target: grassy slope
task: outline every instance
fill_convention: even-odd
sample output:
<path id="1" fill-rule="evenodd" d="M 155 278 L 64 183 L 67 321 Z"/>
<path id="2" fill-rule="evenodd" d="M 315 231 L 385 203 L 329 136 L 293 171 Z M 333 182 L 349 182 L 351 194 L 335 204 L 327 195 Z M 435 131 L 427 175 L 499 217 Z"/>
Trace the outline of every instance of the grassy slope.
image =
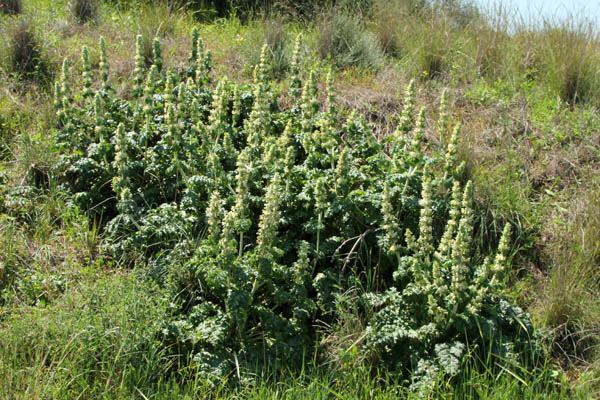
<path id="1" fill-rule="evenodd" d="M 388 55 L 377 56 L 374 42 L 365 39 L 367 52 L 358 52 L 357 66 L 347 65 L 336 74 L 341 102 L 366 114 L 382 136 L 389 132 L 402 105 L 397 94 L 410 78 L 419 76 L 419 103 L 436 110 L 443 86 L 449 88 L 451 115 L 464 124 L 461 157 L 467 161 L 480 205 L 480 242 L 485 247 L 495 242 L 502 220 L 509 220 L 519 229 L 514 248 L 513 294 L 533 314 L 538 326 L 554 332 L 552 369 L 558 378 L 552 389 L 524 371 L 518 378 L 504 373 L 497 379 L 471 368 L 454 389 L 441 381 L 431 397 L 538 398 L 542 390 L 561 399 L 569 393 L 584 398 L 598 392 L 595 381 L 598 376 L 597 333 L 600 323 L 597 281 L 600 206 L 598 172 L 600 152 L 600 130 L 598 77 L 586 70 L 598 57 L 596 36 L 581 24 L 554 22 L 545 32 L 534 32 L 522 25 L 508 37 L 508 19 L 497 13 L 491 27 L 474 23 L 463 28 L 446 15 L 411 18 L 400 2 L 387 13 L 376 9 L 367 28 Z M 122 271 L 97 253 L 98 233 L 51 185 L 49 190 L 27 204 L 16 203 L 7 195 L 0 223 L 1 262 L 0 284 L 6 284 L 0 316 L 0 396 L 5 397 L 103 397 L 171 397 L 176 395 L 253 398 L 360 397 L 396 398 L 402 390 L 389 376 L 371 376 L 349 358 L 327 374 L 307 361 L 307 373 L 257 383 L 240 390 L 211 388 L 193 379 L 193 371 L 185 372 L 179 380 L 162 381 L 160 377 L 168 365 L 156 344 L 142 340 L 144 328 L 162 308 L 156 289 L 137 282 L 134 271 Z M 193 19 L 185 13 L 171 13 L 158 5 L 134 13 L 106 8 L 98 25 L 78 26 L 70 20 L 65 1 L 30 0 L 25 2 L 25 14 L 41 39 L 41 47 L 53 71 L 57 71 L 63 57 L 69 57 L 78 69 L 81 45 L 90 46 L 92 63 L 98 63 L 97 39 L 107 37 L 113 80 L 123 93 L 132 70 L 135 33 L 162 36 L 167 62 L 174 66 L 184 63 Z M 9 76 L 8 49 L 5 44 L 1 79 L 9 83 L 0 90 L 0 144 L 7 187 L 16 187 L 47 173 L 58 156 L 48 132 L 52 125 L 51 95 L 34 83 L 20 83 Z M 314 24 L 252 21 L 244 25 L 234 18 L 199 26 L 207 48 L 213 51 L 217 74 L 241 81 L 249 80 L 263 41 L 271 44 L 279 76 L 283 76 L 294 36 L 303 32 L 307 65 L 324 71 L 332 61 L 321 61 L 318 53 L 336 50 L 319 39 L 319 33 L 334 26 L 330 13 Z M 0 16 L 1 34 L 6 37 L 14 26 L 14 19 Z M 573 106 L 572 80 L 586 97 Z M 439 140 L 431 126 L 429 140 Z M 348 63 L 340 54 L 331 60 Z"/>

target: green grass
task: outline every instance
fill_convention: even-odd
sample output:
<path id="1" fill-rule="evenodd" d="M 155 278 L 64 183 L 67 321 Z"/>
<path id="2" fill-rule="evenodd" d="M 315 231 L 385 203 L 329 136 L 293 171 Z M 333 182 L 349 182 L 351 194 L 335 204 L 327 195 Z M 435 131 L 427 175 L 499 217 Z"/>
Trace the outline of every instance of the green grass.
<path id="1" fill-rule="evenodd" d="M 294 37 L 301 32 L 305 38 L 305 63 L 324 71 L 330 66 L 338 68 L 337 83 L 345 106 L 369 111 L 381 134 L 389 133 L 392 119 L 402 108 L 397 94 L 408 80 L 418 76 L 419 105 L 436 104 L 443 86 L 449 87 L 452 115 L 463 122 L 465 135 L 460 157 L 467 162 L 469 176 L 474 180 L 479 207 L 479 236 L 482 246 L 494 247 L 504 221 L 510 221 L 517 231 L 513 245 L 512 295 L 532 313 L 538 327 L 554 334 L 550 344 L 553 355 L 544 370 L 532 375 L 525 371 L 500 372 L 474 367 L 452 382 L 436 382 L 429 398 L 590 398 L 599 394 L 600 359 L 598 352 L 600 313 L 597 273 L 600 262 L 598 243 L 600 140 L 600 85 L 593 66 L 599 62 L 597 27 L 580 20 L 550 21 L 540 31 L 498 9 L 489 21 L 475 15 L 465 21 L 449 10 L 438 14 L 417 13 L 401 1 L 383 11 L 378 1 L 363 25 L 345 21 L 366 49 L 350 54 L 322 41 L 325 16 L 302 22 L 293 18 L 269 15 L 243 22 L 233 16 L 199 25 L 201 36 L 215 58 L 215 75 L 248 82 L 264 41 L 272 47 L 275 64 L 272 75 L 285 80 Z M 71 205 L 69 197 L 53 189 L 51 170 L 59 155 L 48 132 L 52 126 L 51 93 L 43 84 L 15 80 L 9 64 L 8 34 L 17 17 L 0 15 L 1 59 L 0 79 L 8 83 L 0 89 L 0 171 L 3 175 L 0 227 L 0 397 L 5 398 L 339 398 L 413 398 L 388 372 L 371 370 L 349 359 L 346 364 L 332 366 L 308 359 L 305 370 L 259 380 L 241 388 L 198 381 L 193 370 L 173 375 L 166 373 L 171 361 L 150 336 L 165 305 L 160 302 L 158 292 L 136 272 L 122 271 L 98 252 L 98 229 Z M 107 38 L 113 81 L 118 91 L 126 93 L 133 68 L 134 36 L 161 37 L 168 65 L 184 65 L 188 44 L 187 34 L 195 22 L 191 13 L 158 5 L 120 11 L 106 4 L 95 25 L 74 26 L 66 1 L 23 0 L 24 16 L 34 29 L 53 76 L 58 76 L 63 56 L 69 58 L 80 73 L 80 48 L 89 45 L 92 64 L 97 65 L 99 55 L 96 44 L 100 35 Z M 32 200 L 17 194 L 21 184 L 36 184 L 41 187 Z M 432 128 L 427 128 L 427 140 L 440 140 Z"/>
<path id="2" fill-rule="evenodd" d="M 550 399 L 585 398 L 590 394 L 583 387 L 573 393 L 564 382 L 564 376 L 548 365 L 534 375 L 526 370 L 510 370 L 499 367 L 502 360 L 484 362 L 488 369 L 481 368 L 476 360 L 471 361 L 463 374 L 450 381 L 440 379 L 422 393 L 409 392 L 397 377 L 383 370 L 374 370 L 357 361 L 360 357 L 349 352 L 337 365 L 325 364 L 307 354 L 302 370 L 283 371 L 248 380 L 241 386 L 203 380 L 191 369 L 172 370 L 174 361 L 154 338 L 166 305 L 159 291 L 135 272 L 107 271 L 100 262 L 88 267 L 82 281 L 68 290 L 50 305 L 23 305 L 15 308 L 0 322 L 0 398 L 46 398 L 51 399 L 74 398 L 105 399 L 143 398 L 282 399 L 343 399 L 452 398 L 507 399 L 512 398 L 535 399 L 542 397 Z"/>

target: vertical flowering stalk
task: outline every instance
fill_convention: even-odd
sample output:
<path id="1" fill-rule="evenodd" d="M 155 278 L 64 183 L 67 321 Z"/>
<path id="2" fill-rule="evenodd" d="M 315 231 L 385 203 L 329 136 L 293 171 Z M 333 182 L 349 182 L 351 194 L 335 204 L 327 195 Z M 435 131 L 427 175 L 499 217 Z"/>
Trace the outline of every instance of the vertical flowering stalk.
<path id="1" fill-rule="evenodd" d="M 236 126 L 241 123 L 242 111 L 242 101 L 240 91 L 238 85 L 234 86 L 233 95 L 232 119 L 232 126 Z"/>
<path id="2" fill-rule="evenodd" d="M 383 219 L 382 228 L 384 232 L 382 243 L 382 247 L 390 254 L 397 254 L 400 237 L 399 236 L 400 228 L 395 215 L 394 214 L 394 209 L 392 203 L 392 199 L 388 185 L 386 183 L 383 193 L 381 203 L 381 212 Z"/>
<path id="3" fill-rule="evenodd" d="M 268 259 L 272 252 L 274 246 L 274 242 L 278 231 L 280 215 L 281 183 L 280 176 L 275 174 L 268 185 L 265 197 L 265 205 L 262 213 L 260 217 L 257 235 L 257 250 L 259 257 Z M 254 280 L 251 291 L 251 296 L 254 296 L 260 287 L 259 278 L 258 274 Z"/>
<path id="4" fill-rule="evenodd" d="M 471 246 L 473 227 L 473 213 L 471 204 L 472 198 L 472 183 L 469 181 L 465 187 L 463 195 L 461 217 L 457 234 L 452 247 L 451 260 L 452 258 L 452 289 L 457 299 L 463 299 L 468 285 Z"/>
<path id="5" fill-rule="evenodd" d="M 112 183 L 112 187 L 118 199 L 118 206 L 122 214 L 134 214 L 135 208 L 131 187 L 128 176 L 128 170 L 127 139 L 124 125 L 120 123 L 116 131 L 115 150 L 115 162 L 117 173 L 113 179 Z"/>
<path id="6" fill-rule="evenodd" d="M 192 44 L 189 57 L 188 58 L 188 63 L 187 76 L 192 78 L 196 76 L 195 75 L 197 69 L 199 53 L 199 33 L 197 27 L 193 26 L 191 33 L 191 38 Z"/>
<path id="7" fill-rule="evenodd" d="M 433 182 L 427 171 L 425 171 L 420 203 L 421 208 L 420 212 L 418 245 L 419 249 L 419 259 L 429 264 L 434 249 L 433 234 L 433 213 L 432 202 Z"/>
<path id="8" fill-rule="evenodd" d="M 156 67 L 158 74 L 162 73 L 163 67 L 163 61 L 159 39 L 156 36 L 153 41 L 153 58 L 154 64 Z"/>
<path id="9" fill-rule="evenodd" d="M 491 274 L 490 261 L 488 257 L 486 257 L 481 268 L 481 272 L 475 281 L 471 289 L 474 294 L 470 303 L 467 307 L 470 313 L 475 314 L 479 313 L 483 304 L 483 300 L 489 291 L 489 288 L 494 286 L 495 281 L 491 282 L 488 281 Z"/>
<path id="10" fill-rule="evenodd" d="M 165 122 L 167 126 L 167 133 L 163 139 L 167 146 L 167 150 L 172 156 L 171 166 L 167 169 L 167 173 L 175 175 L 176 183 L 179 186 L 179 178 L 185 175 L 184 163 L 182 161 L 182 141 L 180 129 L 178 123 L 176 109 L 176 105 L 172 103 L 165 104 L 166 109 Z"/>
<path id="11" fill-rule="evenodd" d="M 449 219 L 446 224 L 446 227 L 438 248 L 438 255 L 441 257 L 449 257 L 452 249 L 452 245 L 458 226 L 461 213 L 461 201 L 462 193 L 459 182 L 455 180 L 453 186 L 451 203 L 450 201 Z"/>
<path id="12" fill-rule="evenodd" d="M 94 98 L 94 127 L 95 135 L 100 138 L 101 142 L 107 135 L 107 130 L 102 99 L 99 93 L 97 93 Z"/>
<path id="13" fill-rule="evenodd" d="M 177 165 L 179 164 L 179 154 L 181 147 L 181 139 L 179 136 L 179 131 L 177 123 L 176 108 L 174 104 L 169 103 L 165 105 L 167 108 L 165 118 L 165 123 L 167 126 L 167 133 L 164 139 L 167 145 L 169 146 L 174 158 L 174 164 Z"/>
<path id="14" fill-rule="evenodd" d="M 187 83 L 182 81 L 179 84 L 176 89 L 176 96 L 177 100 L 176 102 L 177 112 L 177 116 L 179 120 L 185 120 L 189 113 L 189 95 Z"/>
<path id="15" fill-rule="evenodd" d="M 413 136 L 410 147 L 410 157 L 416 160 L 423 160 L 423 145 L 425 137 L 426 121 L 426 115 L 425 108 L 422 108 L 419 113 L 414 131 Z"/>
<path id="16" fill-rule="evenodd" d="M 224 132 L 225 129 L 228 125 L 228 114 L 229 96 L 227 90 L 227 79 L 222 79 L 218 84 L 213 94 L 211 109 L 209 116 L 209 123 L 214 139 L 217 140 L 219 135 Z"/>
<path id="17" fill-rule="evenodd" d="M 64 113 L 66 118 L 68 119 L 72 116 L 73 106 L 73 102 L 74 102 L 69 80 L 70 70 L 69 62 L 66 57 L 63 62 L 62 68 L 62 72 L 60 80 L 61 82 L 61 86 L 62 104 Z"/>
<path id="18" fill-rule="evenodd" d="M 267 188 L 267 191 L 265 197 L 265 205 L 262 213 L 260 217 L 257 236 L 257 244 L 259 255 L 266 256 L 270 250 L 274 245 L 274 239 L 276 238 L 279 224 L 280 213 L 281 183 L 279 174 L 275 174 Z"/>
<path id="19" fill-rule="evenodd" d="M 61 87 L 60 92 L 62 96 L 62 105 L 63 109 L 62 116 L 65 123 L 65 131 L 67 136 L 71 137 L 75 137 L 76 129 L 73 123 L 74 113 L 74 101 L 72 93 L 70 86 L 69 78 L 70 70 L 69 63 L 66 57 L 63 62 L 62 72 L 61 79 Z"/>
<path id="20" fill-rule="evenodd" d="M 59 124 L 63 124 L 65 119 L 63 100 L 62 90 L 61 88 L 61 84 L 59 80 L 56 80 L 54 86 L 54 103 L 53 103 L 57 119 Z"/>
<path id="21" fill-rule="evenodd" d="M 472 239 L 473 233 L 473 217 L 473 186 L 471 181 L 468 181 L 465 187 L 463 195 L 461 213 L 461 218 L 466 219 L 467 225 L 467 237 Z"/>
<path id="22" fill-rule="evenodd" d="M 92 74 L 91 67 L 89 59 L 89 54 L 88 47 L 84 45 L 82 48 L 82 60 L 83 70 L 82 74 L 84 82 L 84 88 L 82 92 L 82 96 L 85 100 L 94 96 L 93 92 L 91 88 L 92 84 Z"/>
<path id="23" fill-rule="evenodd" d="M 165 108 L 169 107 L 168 106 L 176 103 L 175 93 L 176 77 L 172 71 L 168 71 L 166 78 L 166 83 L 164 91 Z"/>
<path id="24" fill-rule="evenodd" d="M 413 78 L 410 82 L 406 89 L 404 104 L 398 128 L 399 132 L 401 132 L 406 135 L 412 128 L 415 121 L 415 108 L 416 102 L 415 85 L 415 81 Z"/>
<path id="25" fill-rule="evenodd" d="M 300 59 L 301 43 L 302 41 L 301 36 L 299 33 L 295 40 L 291 63 L 291 75 L 292 77 L 290 87 L 290 96 L 293 98 L 298 99 L 302 92 L 302 82 L 300 76 Z"/>
<path id="26" fill-rule="evenodd" d="M 156 82 L 158 78 L 158 70 L 156 65 L 152 65 L 149 72 L 144 89 L 144 102 L 143 111 L 146 117 L 148 123 L 152 120 L 154 111 L 154 94 L 156 86 Z"/>
<path id="27" fill-rule="evenodd" d="M 213 190 L 218 190 L 224 183 L 222 180 L 225 175 L 225 172 L 220 158 L 216 151 L 209 151 L 206 159 L 207 171 L 212 180 L 212 186 Z"/>
<path id="28" fill-rule="evenodd" d="M 315 204 L 315 209 L 317 213 L 317 237 L 316 246 L 315 267 L 316 269 L 316 264 L 319 257 L 320 237 L 321 230 L 325 227 L 322 221 L 326 210 L 328 206 L 327 195 L 326 181 L 325 177 L 321 177 L 317 179 L 314 192 Z"/>
<path id="29" fill-rule="evenodd" d="M 440 139 L 441 145 L 445 147 L 450 123 L 450 117 L 448 109 L 447 87 L 442 92 L 440 103 L 439 117 L 437 127 L 438 132 Z"/>
<path id="30" fill-rule="evenodd" d="M 143 95 L 144 89 L 144 79 L 145 63 L 143 51 L 143 40 L 142 35 L 137 35 L 136 40 L 136 48 L 134 76 L 134 83 L 133 98 L 137 99 Z"/>
<path id="31" fill-rule="evenodd" d="M 295 273 L 296 279 L 296 283 L 303 285 L 304 283 L 304 278 L 308 278 L 310 272 L 309 247 L 309 243 L 303 240 L 300 243 L 298 250 L 298 256 L 297 260 L 294 264 Z"/>
<path id="32" fill-rule="evenodd" d="M 204 46 L 202 40 L 198 37 L 197 44 L 197 65 L 195 75 L 196 82 L 199 87 L 209 82 L 209 75 L 211 71 L 212 67 L 212 55 L 210 51 L 205 51 Z"/>
<path id="33" fill-rule="evenodd" d="M 453 130 L 450 137 L 446 148 L 445 157 L 445 163 L 444 168 L 446 177 L 453 176 L 455 171 L 457 159 L 458 145 L 461 128 L 461 124 L 457 124 Z"/>
<path id="34" fill-rule="evenodd" d="M 283 159 L 282 172 L 285 183 L 285 193 L 286 195 L 290 194 L 292 175 L 296 159 L 296 151 L 293 142 L 293 123 L 291 119 L 287 124 L 282 136 L 280 139 L 280 147 Z"/>
<path id="35" fill-rule="evenodd" d="M 100 37 L 100 61 L 99 65 L 101 73 L 102 87 L 103 92 L 108 92 L 112 89 L 108 82 L 109 70 L 109 66 L 107 56 L 106 43 L 104 37 Z"/>
<path id="36" fill-rule="evenodd" d="M 223 220 L 222 227 L 222 231 L 221 236 L 219 242 L 219 247 L 221 250 L 221 255 L 226 262 L 232 262 L 236 255 L 236 249 L 235 230 L 236 214 L 232 208 L 225 216 Z"/>
<path id="37" fill-rule="evenodd" d="M 502 283 L 504 279 L 508 253 L 510 249 L 510 241 L 512 228 L 511 224 L 507 223 L 504 228 L 499 244 L 496 256 L 493 263 L 491 267 L 491 271 L 493 275 L 492 280 L 492 285 L 496 285 Z"/>
<path id="38" fill-rule="evenodd" d="M 253 167 L 248 150 L 244 149 L 240 154 L 237 163 L 235 202 L 232 211 L 236 221 L 236 230 L 239 235 L 239 255 L 241 258 L 244 244 L 244 233 L 250 229 L 251 223 L 249 216 L 248 202 L 249 200 L 249 186 L 250 172 Z"/>
<path id="39" fill-rule="evenodd" d="M 301 125 L 305 134 L 311 133 L 314 125 L 314 115 L 319 111 L 317 76 L 314 70 L 311 72 L 303 90 L 301 102 Z"/>
<path id="40" fill-rule="evenodd" d="M 218 191 L 214 191 L 211 196 L 209 201 L 209 205 L 206 211 L 207 220 L 208 226 L 208 237 L 216 241 L 217 241 L 220 235 L 221 231 L 221 221 L 222 217 L 221 212 L 221 200 Z"/>
<path id="41" fill-rule="evenodd" d="M 338 114 L 337 103 L 337 93 L 334 85 L 334 81 L 332 69 L 330 68 L 328 72 L 326 80 L 327 102 L 327 113 L 328 123 L 329 127 L 333 129 L 337 126 L 337 118 Z"/>
<path id="42" fill-rule="evenodd" d="M 342 195 L 347 193 L 349 184 L 351 180 L 349 172 L 351 167 L 350 162 L 350 156 L 347 147 L 344 147 L 337 160 L 336 172 L 335 191 L 337 195 Z"/>
<path id="43" fill-rule="evenodd" d="M 269 126 L 270 118 L 269 107 L 266 78 L 267 58 L 267 52 L 268 48 L 266 44 L 262 47 L 260 62 L 255 70 L 254 77 L 254 83 L 255 87 L 254 94 L 255 98 L 253 108 L 247 121 L 246 129 L 248 132 L 247 143 L 255 152 L 262 148 L 265 137 L 269 136 Z"/>

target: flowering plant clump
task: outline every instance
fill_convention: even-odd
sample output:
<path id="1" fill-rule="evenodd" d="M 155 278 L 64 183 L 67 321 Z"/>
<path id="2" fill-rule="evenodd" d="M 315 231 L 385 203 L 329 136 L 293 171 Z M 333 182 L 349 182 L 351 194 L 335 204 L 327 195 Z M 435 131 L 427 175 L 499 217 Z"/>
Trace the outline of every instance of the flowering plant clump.
<path id="1" fill-rule="evenodd" d="M 532 329 L 525 314 L 502 297 L 511 228 L 506 227 L 497 256 L 480 264 L 474 259 L 472 185 L 460 183 L 464 166 L 456 163 L 460 129 L 447 133 L 449 118 L 443 116 L 444 145 L 428 149 L 425 142 L 427 119 L 424 110 L 416 114 L 414 82 L 409 85 L 405 105 L 396 133 L 380 143 L 364 119 L 353 112 L 344 115 L 337 105 L 332 73 L 327 78 L 326 101 L 321 104 L 315 71 L 303 74 L 299 67 L 300 38 L 295 45 L 289 93 L 275 94 L 269 81 L 265 48 L 251 85 L 237 85 L 225 79 L 211 83 L 211 56 L 194 30 L 188 68 L 182 73 L 165 69 L 158 40 L 154 41 L 154 64 L 146 71 L 139 37 L 132 100 L 117 98 L 111 86 L 106 46 L 101 40 L 100 87 L 95 90 L 86 47 L 83 51 L 84 88 L 80 95 L 74 95 L 69 85 L 70 65 L 65 61 L 61 81 L 56 84 L 57 140 L 63 151 L 59 173 L 63 188 L 73 192 L 76 203 L 104 223 L 105 251 L 124 262 L 143 263 L 171 297 L 171 307 L 162 330 L 157 334 L 173 352 L 199 367 L 200 372 L 211 377 L 233 376 L 242 379 L 249 372 L 301 363 L 306 351 L 315 348 L 317 321 L 336 321 L 339 297 L 350 287 L 367 287 L 357 299 L 367 326 L 362 346 L 375 359 L 413 377 L 416 386 L 439 371 L 451 375 L 458 373 L 468 344 L 509 358 L 530 343 Z M 290 95 L 292 107 L 280 109 L 277 96 Z"/>

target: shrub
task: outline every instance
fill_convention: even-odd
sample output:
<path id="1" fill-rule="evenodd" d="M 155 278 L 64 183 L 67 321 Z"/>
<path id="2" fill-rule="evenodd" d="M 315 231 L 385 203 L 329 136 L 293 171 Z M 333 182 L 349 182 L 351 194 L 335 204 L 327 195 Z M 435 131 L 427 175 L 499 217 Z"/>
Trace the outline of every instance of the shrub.
<path id="1" fill-rule="evenodd" d="M 73 17 L 78 24 L 82 24 L 90 22 L 96 22 L 99 17 L 99 11 L 100 6 L 97 0 L 71 0 L 69 3 L 69 9 Z"/>
<path id="2" fill-rule="evenodd" d="M 508 225 L 493 262 L 474 260 L 472 186 L 458 181 L 464 167 L 455 164 L 460 129 L 448 134 L 447 147 L 425 147 L 426 112 L 415 113 L 415 83 L 410 84 L 397 131 L 384 144 L 377 141 L 370 126 L 353 112 L 344 117 L 338 108 L 332 76 L 328 76 L 325 107 L 320 106 L 316 72 L 303 76 L 299 68 L 298 51 L 294 51 L 289 109 L 280 109 L 267 76 L 267 49 L 264 45 L 253 85 L 236 85 L 224 78 L 213 88 L 209 86 L 211 59 L 194 32 L 187 79 L 154 64 L 148 72 L 136 68 L 136 82 L 146 82 L 130 102 L 114 97 L 111 90 L 100 90 L 84 104 L 75 104 L 69 84 L 69 68 L 66 62 L 61 83 L 56 86 L 56 109 L 61 128 L 56 139 L 65 153 L 56 174 L 64 189 L 69 189 L 80 206 L 100 214 L 105 222 L 105 250 L 119 259 L 144 262 L 150 275 L 168 291 L 170 308 L 159 336 L 174 356 L 195 365 L 203 376 L 214 378 L 233 377 L 242 381 L 253 373 L 301 365 L 305 351 L 314 348 L 318 320 L 331 324 L 339 317 L 340 299 L 351 288 L 364 288 L 353 302 L 367 327 L 360 345 L 373 359 L 412 376 L 415 388 L 432 378 L 427 368 L 451 376 L 458 373 L 468 345 L 473 351 L 489 352 L 518 362 L 519 352 L 532 346 L 532 329 L 527 316 L 502 296 L 510 234 Z"/>
<path id="3" fill-rule="evenodd" d="M 22 4 L 21 0 L 3 0 L 1 4 L 2 4 L 2 7 L 0 7 L 0 11 L 7 15 L 17 15 L 22 13 Z"/>

